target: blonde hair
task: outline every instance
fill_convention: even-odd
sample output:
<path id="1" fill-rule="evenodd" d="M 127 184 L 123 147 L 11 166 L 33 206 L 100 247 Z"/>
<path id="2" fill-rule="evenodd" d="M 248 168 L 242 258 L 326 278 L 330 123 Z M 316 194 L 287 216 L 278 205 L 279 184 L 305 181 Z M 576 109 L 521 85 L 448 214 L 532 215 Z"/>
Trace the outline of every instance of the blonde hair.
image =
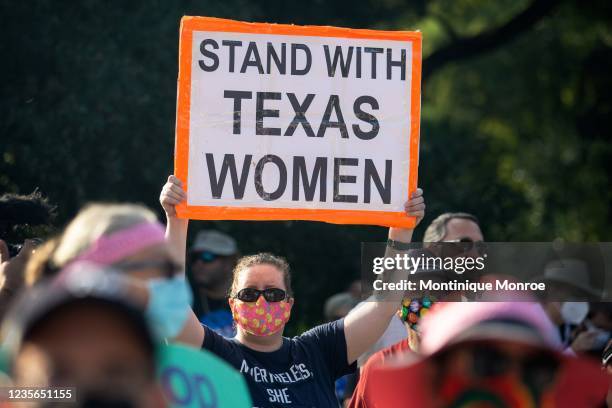
<path id="1" fill-rule="evenodd" d="M 270 253 L 257 253 L 259 254 L 244 256 L 240 258 L 233 270 L 233 278 L 230 293 L 230 297 L 235 295 L 238 289 L 237 283 L 240 273 L 250 267 L 258 265 L 269 265 L 274 267 L 282 273 L 287 295 L 292 298 L 293 296 L 291 285 L 290 267 L 286 259 L 280 256 L 277 256 Z"/>
<path id="2" fill-rule="evenodd" d="M 133 204 L 107 204 L 95 203 L 88 205 L 78 213 L 76 217 L 70 222 L 59 239 L 59 243 L 50 258 L 52 265 L 56 267 L 61 267 L 89 248 L 95 241 L 101 237 L 133 226 L 145 222 L 154 222 L 158 219 L 153 212 L 144 206 Z"/>

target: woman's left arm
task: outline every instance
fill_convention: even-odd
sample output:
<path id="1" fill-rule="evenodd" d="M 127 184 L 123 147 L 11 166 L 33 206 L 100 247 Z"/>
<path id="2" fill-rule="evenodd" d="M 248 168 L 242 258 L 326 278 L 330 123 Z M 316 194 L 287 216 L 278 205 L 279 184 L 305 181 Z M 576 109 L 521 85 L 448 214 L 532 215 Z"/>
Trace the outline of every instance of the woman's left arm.
<path id="1" fill-rule="evenodd" d="M 397 299 L 397 302 L 389 301 L 372 301 L 366 302 L 346 316 L 344 322 L 344 329 L 347 347 L 348 364 L 352 364 L 358 357 L 369 349 L 381 337 L 388 326 L 391 319 L 398 309 L 401 299 Z M 416 216 L 415 228 L 424 216 L 425 206 L 422 189 L 418 188 L 413 194 L 410 199 L 405 205 L 405 210 L 408 216 Z M 389 239 L 403 243 L 411 243 L 413 229 L 389 228 Z M 386 256 L 393 256 L 399 252 L 387 246 Z M 408 271 L 398 271 L 402 273 L 407 275 Z M 408 277 L 395 276 L 400 279 Z"/>

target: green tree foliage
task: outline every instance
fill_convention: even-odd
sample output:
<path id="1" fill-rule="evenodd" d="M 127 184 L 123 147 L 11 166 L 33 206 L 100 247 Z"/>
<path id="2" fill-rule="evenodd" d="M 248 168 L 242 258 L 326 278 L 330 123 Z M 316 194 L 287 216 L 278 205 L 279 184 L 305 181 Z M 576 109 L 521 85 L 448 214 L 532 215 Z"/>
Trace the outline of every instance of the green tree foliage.
<path id="1" fill-rule="evenodd" d="M 172 171 L 179 21 L 182 15 L 205 15 L 253 21 L 394 29 L 421 29 L 424 33 L 424 74 L 420 184 L 424 189 L 429 211 L 423 225 L 442 211 L 463 210 L 478 214 L 488 240 L 611 240 L 612 167 L 610 133 L 612 106 L 612 7 L 609 2 L 443 0 L 405 2 L 392 0 L 286 2 L 282 1 L 161 1 L 135 2 L 88 0 L 77 2 L 34 1 L 20 2 L 5 0 L 0 3 L 1 106 L 0 129 L 0 191 L 27 193 L 38 187 L 59 205 L 58 224 L 65 222 L 87 201 L 136 201 L 158 209 L 157 198 L 166 176 Z M 345 288 L 359 273 L 359 241 L 383 241 L 386 229 L 374 227 L 338 226 L 305 222 L 194 222 L 192 230 L 214 226 L 237 236 L 245 253 L 267 249 L 287 256 L 293 264 L 297 296 L 295 324 L 310 325 L 320 319 L 324 298 Z"/>

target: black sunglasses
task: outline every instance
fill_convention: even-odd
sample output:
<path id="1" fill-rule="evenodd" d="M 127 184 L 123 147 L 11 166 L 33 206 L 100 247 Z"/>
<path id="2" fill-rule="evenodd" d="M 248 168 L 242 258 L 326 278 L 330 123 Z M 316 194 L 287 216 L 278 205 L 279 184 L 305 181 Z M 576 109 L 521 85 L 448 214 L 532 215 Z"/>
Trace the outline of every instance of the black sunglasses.
<path id="1" fill-rule="evenodd" d="M 262 294 L 267 302 L 279 302 L 284 300 L 288 298 L 286 291 L 278 288 L 268 288 L 263 290 L 259 290 L 254 288 L 244 288 L 237 292 L 234 298 L 238 299 L 244 302 L 256 302 Z"/>
<path id="2" fill-rule="evenodd" d="M 157 269 L 162 271 L 165 277 L 171 278 L 182 272 L 183 269 L 181 265 L 169 260 L 165 260 L 161 261 L 147 261 L 125 262 L 112 265 L 120 270 L 127 271 L 143 269 Z"/>
<path id="3" fill-rule="evenodd" d="M 442 252 L 444 256 L 451 257 L 455 257 L 466 253 L 476 249 L 477 253 L 482 257 L 486 252 L 486 244 L 481 241 L 475 241 L 468 237 L 463 237 L 453 240 L 443 241 L 439 243 L 442 247 Z"/>
<path id="4" fill-rule="evenodd" d="M 484 379 L 489 379 L 505 375 L 516 366 L 519 370 L 522 378 L 527 384 L 541 388 L 546 387 L 553 383 L 560 367 L 560 360 L 553 354 L 546 351 L 518 358 L 508 354 L 503 350 L 491 345 L 484 347 L 479 347 L 474 345 L 467 350 L 470 356 L 470 370 L 472 375 L 477 378 Z M 447 359 L 455 350 L 451 350 L 444 352 L 438 357 L 438 361 Z"/>
<path id="5" fill-rule="evenodd" d="M 192 262 L 199 260 L 205 263 L 213 262 L 214 261 L 220 257 L 220 256 L 214 253 L 206 251 L 202 251 L 200 252 L 194 252 L 191 257 L 192 257 Z"/>

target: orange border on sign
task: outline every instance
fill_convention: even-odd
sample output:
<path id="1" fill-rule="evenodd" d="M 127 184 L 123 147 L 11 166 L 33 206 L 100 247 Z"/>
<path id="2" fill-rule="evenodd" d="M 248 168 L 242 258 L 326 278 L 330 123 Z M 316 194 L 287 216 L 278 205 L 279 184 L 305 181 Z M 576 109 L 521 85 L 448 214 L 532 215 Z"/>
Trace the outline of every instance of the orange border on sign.
<path id="1" fill-rule="evenodd" d="M 191 85 L 192 44 L 194 31 L 210 31 L 284 35 L 371 39 L 405 41 L 412 41 L 412 69 L 410 149 L 410 159 L 408 187 L 408 195 L 416 190 L 418 177 L 420 117 L 421 71 L 421 48 L 422 36 L 420 32 L 393 31 L 382 31 L 363 29 L 354 29 L 324 26 L 299 26 L 282 24 L 250 23 L 219 18 L 186 16 L 181 19 L 179 53 L 179 64 L 174 172 L 187 189 L 188 171 Z M 354 210 L 303 209 L 208 206 L 192 206 L 182 203 L 176 207 L 178 216 L 184 218 L 210 220 L 297 220 L 320 221 L 341 224 L 362 224 L 412 228 L 415 224 L 415 217 L 408 217 L 402 212 Z"/>

